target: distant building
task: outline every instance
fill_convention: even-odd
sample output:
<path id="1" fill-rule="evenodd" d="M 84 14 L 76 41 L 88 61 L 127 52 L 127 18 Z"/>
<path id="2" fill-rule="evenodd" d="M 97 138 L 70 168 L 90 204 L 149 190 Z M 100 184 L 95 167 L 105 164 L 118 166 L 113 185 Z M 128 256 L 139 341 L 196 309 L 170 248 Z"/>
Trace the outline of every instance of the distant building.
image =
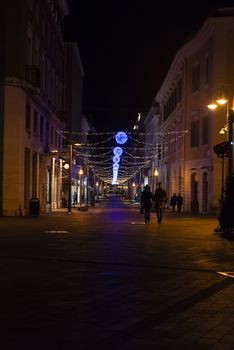
<path id="1" fill-rule="evenodd" d="M 155 118 L 155 114 L 150 112 L 145 122 L 153 124 L 157 134 L 155 158 L 158 167 L 159 179 L 163 184 L 169 195 L 180 192 L 184 197 L 184 210 L 194 212 L 206 213 L 218 209 L 221 189 L 221 161 L 216 155 L 213 150 L 214 145 L 226 140 L 226 136 L 219 133 L 226 123 L 226 111 L 225 106 L 214 112 L 209 111 L 207 106 L 218 89 L 223 87 L 231 98 L 233 98 L 234 88 L 234 49 L 232 43 L 234 35 L 234 8 L 225 8 L 217 11 L 207 19 L 196 35 L 178 51 L 173 61 L 164 81 L 155 98 L 155 102 L 159 104 L 159 115 Z"/>

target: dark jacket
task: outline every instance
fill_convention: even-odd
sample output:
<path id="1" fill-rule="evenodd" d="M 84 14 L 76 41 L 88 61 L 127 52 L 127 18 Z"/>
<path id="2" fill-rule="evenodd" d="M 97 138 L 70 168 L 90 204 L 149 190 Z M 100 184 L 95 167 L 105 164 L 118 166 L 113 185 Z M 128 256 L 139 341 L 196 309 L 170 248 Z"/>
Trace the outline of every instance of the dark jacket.
<path id="1" fill-rule="evenodd" d="M 141 201 L 140 203 L 143 209 L 144 208 L 151 208 L 152 206 L 153 195 L 149 188 L 145 188 L 142 193 L 141 197 Z"/>
<path id="2" fill-rule="evenodd" d="M 155 205 L 157 205 L 162 203 L 166 203 L 167 199 L 166 191 L 162 188 L 157 188 L 155 191 L 155 195 L 154 199 L 155 201 Z"/>
<path id="3" fill-rule="evenodd" d="M 171 198 L 170 202 L 170 206 L 175 206 L 177 202 L 177 196 L 174 194 Z"/>
<path id="4" fill-rule="evenodd" d="M 183 197 L 180 195 L 178 195 L 177 198 L 177 204 L 178 206 L 182 206 L 183 204 Z"/>

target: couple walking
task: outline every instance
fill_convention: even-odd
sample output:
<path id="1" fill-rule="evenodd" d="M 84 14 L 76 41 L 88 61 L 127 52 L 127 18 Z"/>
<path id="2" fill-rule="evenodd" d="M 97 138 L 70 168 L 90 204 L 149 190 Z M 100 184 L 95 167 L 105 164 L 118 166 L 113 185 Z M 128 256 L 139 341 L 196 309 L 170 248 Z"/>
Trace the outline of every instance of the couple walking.
<path id="1" fill-rule="evenodd" d="M 167 197 L 166 192 L 162 187 L 162 183 L 158 183 L 158 187 L 155 191 L 154 197 L 150 189 L 150 188 L 147 184 L 145 187 L 141 197 L 141 209 L 142 207 L 144 213 L 145 223 L 149 222 L 150 220 L 150 213 L 152 206 L 152 201 L 154 201 L 157 216 L 158 222 L 158 223 L 162 223 L 164 206 L 167 200 Z"/>

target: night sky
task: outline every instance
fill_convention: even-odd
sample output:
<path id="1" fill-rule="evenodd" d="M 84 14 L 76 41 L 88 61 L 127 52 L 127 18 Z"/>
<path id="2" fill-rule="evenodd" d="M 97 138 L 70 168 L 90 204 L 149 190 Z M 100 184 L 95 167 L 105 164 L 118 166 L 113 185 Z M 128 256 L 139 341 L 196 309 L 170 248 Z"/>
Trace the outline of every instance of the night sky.
<path id="1" fill-rule="evenodd" d="M 83 97 L 83 111 L 87 116 L 91 115 L 98 131 L 108 131 L 128 130 L 132 129 L 138 112 L 145 114 L 149 110 L 156 94 L 163 81 L 177 50 L 193 37 L 204 21 L 211 9 L 220 2 L 207 0 L 186 1 L 136 0 L 120 0 L 116 1 L 110 0 L 68 0 L 70 13 L 65 22 L 65 40 L 74 41 L 78 44 L 85 73 Z"/>

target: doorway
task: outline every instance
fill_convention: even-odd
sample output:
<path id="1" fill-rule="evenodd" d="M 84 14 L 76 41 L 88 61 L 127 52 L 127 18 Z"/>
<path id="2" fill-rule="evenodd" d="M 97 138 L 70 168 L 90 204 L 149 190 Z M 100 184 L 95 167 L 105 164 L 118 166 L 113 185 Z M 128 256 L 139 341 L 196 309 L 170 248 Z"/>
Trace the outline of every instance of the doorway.
<path id="1" fill-rule="evenodd" d="M 192 175 L 191 173 L 191 212 L 194 213 L 198 213 L 199 211 L 198 193 L 198 177 L 197 173 L 193 173 Z"/>

